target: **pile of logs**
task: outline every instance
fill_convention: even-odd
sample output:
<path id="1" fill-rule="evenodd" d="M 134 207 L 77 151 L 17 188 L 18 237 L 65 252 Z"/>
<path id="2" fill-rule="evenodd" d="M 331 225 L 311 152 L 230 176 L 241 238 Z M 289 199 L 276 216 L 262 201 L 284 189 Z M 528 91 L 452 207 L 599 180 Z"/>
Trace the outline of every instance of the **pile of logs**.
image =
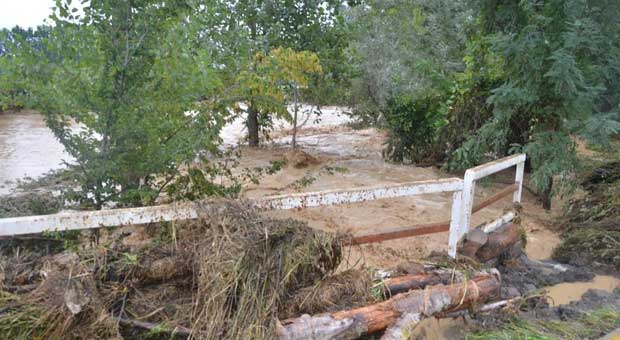
<path id="1" fill-rule="evenodd" d="M 355 339 L 365 335 L 383 332 L 381 340 L 404 339 L 419 322 L 425 318 L 452 315 L 456 315 L 460 312 L 477 305 L 477 309 L 486 311 L 511 305 L 511 300 L 499 301 L 501 282 L 499 271 L 493 269 L 489 271 L 479 271 L 469 279 L 455 277 L 454 273 L 437 271 L 397 277 L 386 280 L 384 286 L 390 298 L 382 302 L 354 309 L 310 316 L 306 314 L 294 319 L 282 320 L 278 325 L 278 339 L 283 340 L 310 339 Z M 518 256 L 521 250 L 520 237 L 517 224 L 508 223 L 488 233 L 478 229 L 472 229 L 464 238 L 459 249 L 459 254 L 484 262 L 496 259 L 501 256 Z M 487 305 L 483 304 L 490 301 L 496 301 Z"/>
<path id="2" fill-rule="evenodd" d="M 406 330 L 414 326 L 425 317 L 429 317 L 442 313 L 446 313 L 463 309 L 498 297 L 501 279 L 496 271 L 489 273 L 482 273 L 469 280 L 446 285 L 440 284 L 419 289 L 414 289 L 404 293 L 398 294 L 385 301 L 368 306 L 327 314 L 323 314 L 312 316 L 306 315 L 293 319 L 285 320 L 280 323 L 278 330 L 279 339 L 285 340 L 302 339 L 355 339 L 361 336 L 375 333 L 385 330 L 382 339 L 399 339 Z"/>

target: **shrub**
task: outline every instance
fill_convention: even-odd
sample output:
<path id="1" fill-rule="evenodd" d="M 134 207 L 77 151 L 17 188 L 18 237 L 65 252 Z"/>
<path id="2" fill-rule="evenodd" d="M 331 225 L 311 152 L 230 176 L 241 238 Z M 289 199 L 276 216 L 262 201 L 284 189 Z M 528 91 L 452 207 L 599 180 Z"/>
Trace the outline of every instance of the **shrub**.
<path id="1" fill-rule="evenodd" d="M 418 164 L 424 164 L 435 163 L 438 157 L 437 132 L 445 123 L 441 99 L 432 96 L 419 99 L 413 99 L 405 97 L 388 99 L 385 116 L 386 124 L 389 131 L 389 135 L 384 152 L 384 157 L 393 161 L 404 162 L 412 162 Z"/>

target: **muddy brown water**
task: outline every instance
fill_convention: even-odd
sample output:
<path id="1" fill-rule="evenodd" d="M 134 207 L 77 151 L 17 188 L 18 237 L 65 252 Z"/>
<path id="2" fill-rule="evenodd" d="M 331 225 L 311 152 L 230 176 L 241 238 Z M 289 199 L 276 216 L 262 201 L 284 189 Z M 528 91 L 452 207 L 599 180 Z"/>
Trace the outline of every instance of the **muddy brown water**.
<path id="1" fill-rule="evenodd" d="M 0 114 L 0 194 L 7 194 L 15 185 L 15 181 L 25 177 L 37 178 L 51 170 L 61 168 L 63 160 L 70 160 L 71 158 L 44 123 L 42 115 L 35 112 L 20 112 L 18 113 L 8 113 Z"/>
<path id="2" fill-rule="evenodd" d="M 340 117 L 334 110 L 328 112 L 324 123 L 312 123 L 300 129 L 298 141 L 303 150 L 317 159 L 318 163 L 299 169 L 287 164 L 284 170 L 264 178 L 259 185 L 250 185 L 244 189 L 243 196 L 250 198 L 274 194 L 379 185 L 451 177 L 436 169 L 386 163 L 381 156 L 385 134 L 374 129 L 354 130 L 343 125 L 348 119 Z M 275 212 L 275 216 L 294 217 L 307 221 L 311 226 L 326 230 L 350 231 L 355 234 L 383 231 L 387 229 L 420 223 L 435 222 L 448 219 L 450 212 L 450 194 L 400 198 L 331 207 Z M 36 177 L 61 166 L 61 161 L 70 159 L 43 121 L 42 116 L 33 111 L 14 114 L 0 114 L 0 194 L 5 194 L 15 185 L 10 183 L 25 176 Z M 443 233 L 361 246 L 352 248 L 348 258 L 348 264 L 363 264 L 376 268 L 390 268 L 400 263 L 422 258 L 432 251 L 447 251 L 447 233 Z M 550 258 L 553 247 L 559 243 L 559 236 L 547 227 L 560 212 L 561 202 L 556 202 L 554 211 L 548 212 L 540 208 L 540 204 L 528 191 L 523 192 L 522 226 L 528 231 L 529 239 L 526 251 L 531 258 L 542 260 Z M 260 149 L 242 149 L 241 165 L 249 167 L 267 165 L 270 161 L 288 157 L 290 153 L 287 145 L 290 139 L 284 125 L 280 130 L 274 131 L 272 143 Z M 563 304 L 579 299 L 584 292 L 592 288 L 611 290 L 620 284 L 620 279 L 609 276 L 598 276 L 591 282 L 561 284 L 547 288 L 556 304 Z M 430 319 L 419 326 L 420 335 L 427 339 L 452 339 L 461 337 L 462 321 Z M 496 218 L 512 205 L 509 197 L 474 215 L 472 224 L 477 225 Z M 235 144 L 243 135 L 243 125 L 233 121 L 222 133 L 227 144 Z M 502 188 L 503 184 L 481 184 L 475 189 L 477 199 L 493 194 Z M 292 184 L 307 176 L 315 178 L 302 187 L 295 188 Z M 327 166 L 346 170 L 329 174 L 322 171 Z"/>

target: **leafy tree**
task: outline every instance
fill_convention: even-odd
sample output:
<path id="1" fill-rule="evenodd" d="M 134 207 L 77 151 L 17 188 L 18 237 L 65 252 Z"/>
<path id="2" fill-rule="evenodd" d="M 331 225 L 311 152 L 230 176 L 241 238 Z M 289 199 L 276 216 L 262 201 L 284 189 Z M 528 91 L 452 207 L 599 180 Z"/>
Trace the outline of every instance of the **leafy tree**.
<path id="1" fill-rule="evenodd" d="M 324 72 L 310 78 L 310 85 L 306 91 L 314 99 L 318 98 L 315 91 L 319 83 L 323 88 L 327 88 L 326 84 L 334 84 L 345 79 L 346 67 L 342 62 L 343 52 L 347 42 L 343 19 L 340 14 L 341 1 L 333 0 L 294 1 L 290 0 L 267 1 L 263 0 L 243 0 L 239 1 L 207 0 L 202 8 L 203 13 L 200 17 L 202 29 L 199 35 L 200 45 L 211 47 L 212 59 L 218 63 L 225 83 L 236 85 L 239 72 L 253 72 L 252 66 L 256 64 L 256 55 L 260 53 L 265 54 L 276 48 L 288 48 L 298 51 L 307 51 L 316 53 L 321 61 Z M 259 143 L 259 133 L 262 123 L 267 121 L 260 118 L 273 112 L 264 112 L 265 107 L 255 107 L 251 96 L 243 99 L 250 105 L 246 111 L 249 144 L 256 147 Z"/>
<path id="2" fill-rule="evenodd" d="M 620 132 L 617 91 L 618 81 L 619 23 L 608 13 L 617 12 L 618 4 L 614 1 L 563 0 L 507 2 L 492 0 L 477 1 L 481 31 L 490 44 L 490 51 L 499 58 L 503 74 L 501 83 L 493 89 L 487 101 L 492 107 L 492 115 L 476 133 L 469 137 L 453 156 L 449 164 L 452 169 L 468 167 L 490 156 L 498 156 L 510 151 L 522 151 L 527 153 L 531 162 L 534 182 L 543 197 L 544 206 L 549 209 L 555 177 L 564 188 L 571 174 L 579 164 L 573 136 L 581 136 L 592 142 L 606 145 L 610 135 Z"/>
<path id="3" fill-rule="evenodd" d="M 53 18 L 56 24 L 48 43 L 49 48 L 61 57 L 59 63 L 50 63 L 40 67 L 50 72 L 46 77 L 34 80 L 39 98 L 37 105 L 46 115 L 48 124 L 69 153 L 75 158 L 81 190 L 75 196 L 81 202 L 100 210 L 106 202 L 134 205 L 148 204 L 157 198 L 159 194 L 180 179 L 186 183 L 175 188 L 198 187 L 209 193 L 219 192 L 218 186 L 207 180 L 219 174 L 208 166 L 205 172 L 191 168 L 192 161 L 198 156 L 205 160 L 209 153 L 216 153 L 224 109 L 218 106 L 217 101 L 210 100 L 218 91 L 220 84 L 205 51 L 193 48 L 190 38 L 193 32 L 192 21 L 188 19 L 192 9 L 188 1 L 180 0 L 111 0 L 93 1 L 83 8 L 83 16 L 76 15 L 70 0 L 59 1 Z M 188 182 L 203 183 L 194 187 Z"/>
<path id="4" fill-rule="evenodd" d="M 32 55 L 31 50 L 42 52 L 46 49 L 42 41 L 49 35 L 50 28 L 46 26 L 39 26 L 35 31 L 31 28 L 25 30 L 17 26 L 10 30 L 6 29 L 0 30 L 0 112 L 9 109 L 19 109 L 31 106 L 33 98 L 30 97 L 28 80 L 38 69 L 30 67 L 33 64 L 31 59 Z M 41 53 L 46 59 L 51 59 L 50 55 Z"/>
<path id="5" fill-rule="evenodd" d="M 258 52 L 255 56 L 253 61 L 237 77 L 236 96 L 232 96 L 246 101 L 248 114 L 253 110 L 262 114 L 257 117 L 257 128 L 270 126 L 274 117 L 293 120 L 287 108 L 287 99 L 298 87 L 307 87 L 312 75 L 321 73 L 322 69 L 317 54 L 306 51 L 296 52 L 289 48 L 275 48 L 267 55 Z M 238 105 L 236 111 L 243 111 Z"/>
<path id="6" fill-rule="evenodd" d="M 466 26 L 471 15 L 464 1 L 452 1 L 392 0 L 386 1 L 370 0 L 349 10 L 353 37 L 349 50 L 349 54 L 355 66 L 356 76 L 353 82 L 353 94 L 358 114 L 368 112 L 372 115 L 377 112 L 385 112 L 389 101 L 397 102 L 408 101 L 426 97 L 435 97 L 446 92 L 454 73 L 463 69 L 462 54 L 466 40 Z"/>

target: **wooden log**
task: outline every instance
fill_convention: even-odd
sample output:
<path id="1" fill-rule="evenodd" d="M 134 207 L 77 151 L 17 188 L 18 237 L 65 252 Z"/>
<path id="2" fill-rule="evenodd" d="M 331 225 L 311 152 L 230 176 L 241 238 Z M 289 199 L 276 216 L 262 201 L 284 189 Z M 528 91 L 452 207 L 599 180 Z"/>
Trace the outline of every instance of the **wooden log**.
<path id="1" fill-rule="evenodd" d="M 452 273 L 447 271 L 437 271 L 433 272 L 420 274 L 412 274 L 390 278 L 384 281 L 384 288 L 389 297 L 414 289 L 424 289 L 425 287 L 440 284 L 447 284 L 451 283 L 452 277 Z"/>
<path id="2" fill-rule="evenodd" d="M 304 315 L 299 318 L 282 321 L 278 326 L 278 338 L 282 340 L 311 339 L 354 339 L 366 334 L 371 334 L 385 329 L 392 325 L 404 314 L 409 313 L 414 314 L 419 313 L 423 318 L 440 313 L 462 309 L 479 302 L 484 302 L 498 295 L 500 284 L 499 273 L 495 273 L 479 276 L 465 282 L 448 285 L 440 285 L 429 287 L 423 290 L 414 290 L 396 296 L 383 302 L 355 309 L 314 316 Z"/>
<path id="3" fill-rule="evenodd" d="M 477 228 L 475 228 L 468 231 L 463 240 L 462 244 L 459 249 L 458 252 L 463 255 L 471 258 L 475 258 L 477 253 L 479 249 L 485 245 L 488 241 L 488 236 L 485 232 Z"/>
<path id="4" fill-rule="evenodd" d="M 509 223 L 488 234 L 488 242 L 476 252 L 476 257 L 479 261 L 484 262 L 488 261 L 497 257 L 520 240 L 518 226 L 517 224 Z"/>
<path id="5" fill-rule="evenodd" d="M 396 340 L 409 339 L 414 329 L 419 323 L 423 318 L 420 313 L 404 313 L 394 324 L 388 328 L 380 339 L 381 340 Z"/>

